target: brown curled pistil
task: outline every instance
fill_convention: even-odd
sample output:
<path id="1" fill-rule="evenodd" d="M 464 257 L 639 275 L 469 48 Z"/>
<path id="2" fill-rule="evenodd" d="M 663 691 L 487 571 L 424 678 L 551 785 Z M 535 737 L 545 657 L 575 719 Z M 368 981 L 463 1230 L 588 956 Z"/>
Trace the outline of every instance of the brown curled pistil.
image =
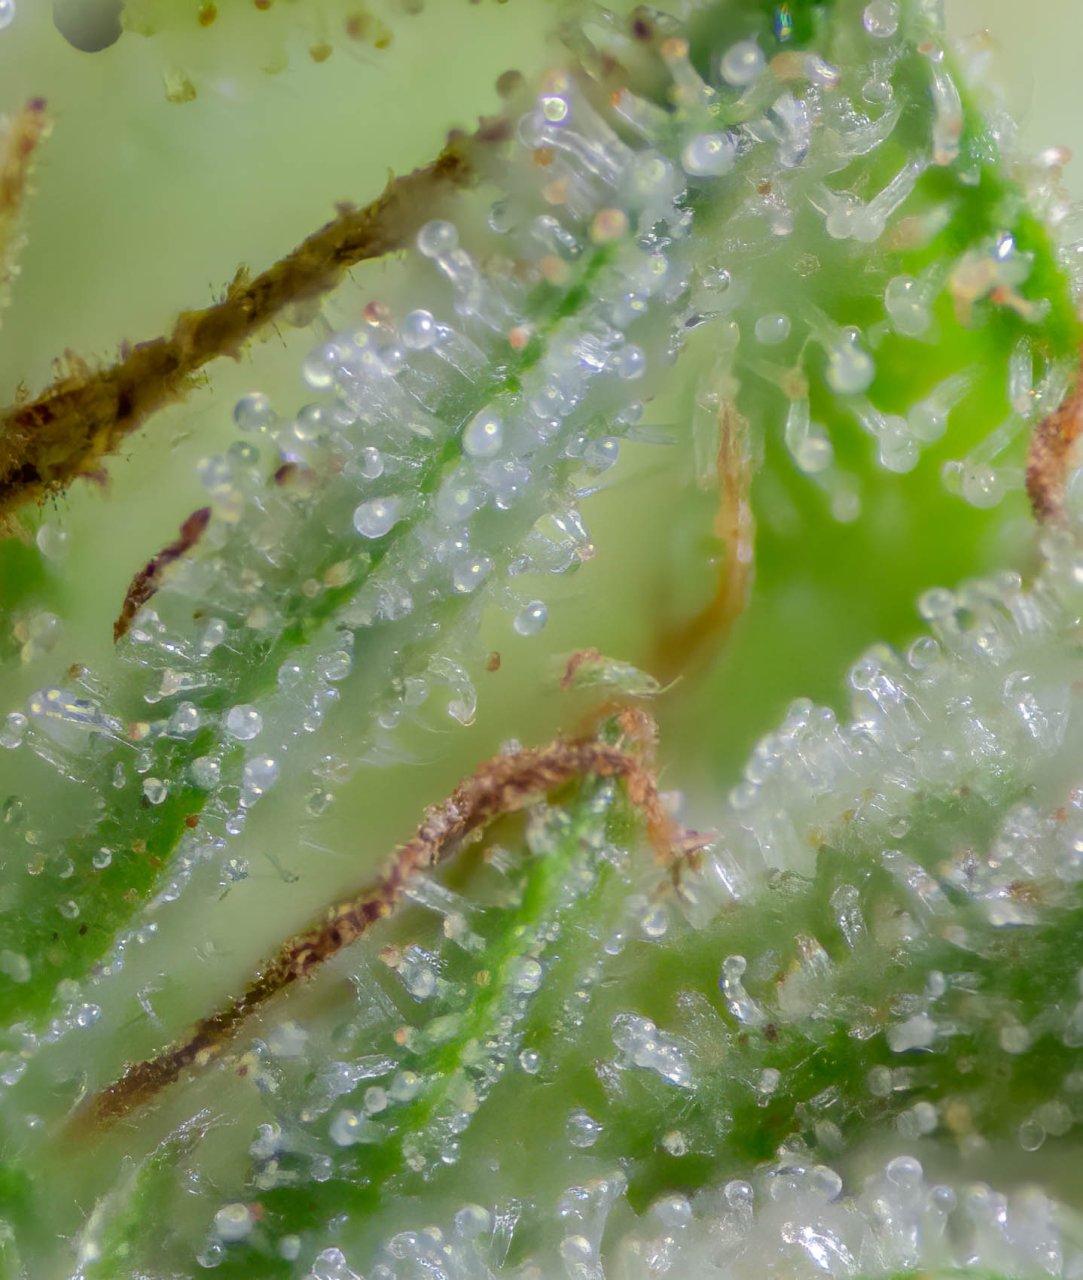
<path id="1" fill-rule="evenodd" d="M 474 135 L 453 134 L 441 154 L 431 164 L 390 180 L 382 195 L 362 208 L 341 204 L 337 216 L 258 276 L 240 269 L 220 300 L 207 308 L 182 312 L 169 334 L 124 348 L 118 362 L 97 372 L 70 354 L 57 363 L 66 371 L 40 395 L 0 411 L 0 521 L 11 517 L 18 507 L 63 490 L 78 478 L 101 475 L 101 461 L 162 407 L 182 401 L 196 384 L 197 375 L 210 361 L 226 355 L 237 357 L 254 336 L 280 318 L 287 308 L 311 302 L 335 288 L 351 268 L 403 248 L 449 192 L 468 186 L 477 179 L 476 145 L 503 140 L 503 121 L 486 121 Z"/>
<path id="2" fill-rule="evenodd" d="M 1025 480 L 1026 490 L 1035 516 L 1041 523 L 1057 523 L 1065 519 L 1068 477 L 1077 445 L 1083 430 L 1083 380 L 1077 371 L 1075 383 L 1061 404 L 1041 421 L 1034 430 L 1028 449 Z"/>
<path id="3" fill-rule="evenodd" d="M 641 713 L 621 726 L 634 734 L 635 750 L 595 739 L 559 740 L 540 748 L 529 748 L 491 758 L 460 783 L 444 802 L 429 809 L 414 835 L 396 851 L 382 875 L 353 898 L 331 905 L 317 922 L 285 941 L 261 968 L 241 995 L 197 1023 L 186 1038 L 152 1059 L 131 1065 L 115 1083 L 86 1101 L 76 1113 L 75 1123 L 92 1127 L 107 1124 L 142 1106 L 189 1069 L 204 1067 L 221 1054 L 245 1020 L 275 995 L 317 971 L 326 961 L 359 938 L 374 923 L 395 911 L 413 877 L 442 861 L 471 834 L 574 781 L 588 777 L 622 779 L 630 801 L 642 815 L 658 859 L 674 870 L 680 858 L 700 843 L 679 828 L 661 800 L 652 766 L 653 725 L 645 729 Z"/>
<path id="4" fill-rule="evenodd" d="M 211 512 L 209 506 L 197 510 L 187 517 L 181 526 L 179 536 L 149 560 L 145 566 L 135 574 L 126 594 L 120 613 L 113 627 L 114 643 L 126 634 L 139 609 L 149 601 L 159 589 L 165 570 L 189 551 L 199 542 L 209 523 Z"/>

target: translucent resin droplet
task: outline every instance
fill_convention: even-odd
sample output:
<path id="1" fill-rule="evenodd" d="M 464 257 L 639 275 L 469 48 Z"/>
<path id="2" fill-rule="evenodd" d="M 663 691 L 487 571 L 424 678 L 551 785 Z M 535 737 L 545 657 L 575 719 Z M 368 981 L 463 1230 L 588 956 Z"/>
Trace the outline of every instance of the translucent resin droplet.
<path id="1" fill-rule="evenodd" d="M 758 44 L 752 41 L 740 41 L 729 47 L 720 59 L 719 70 L 721 76 L 729 85 L 740 88 L 748 86 L 758 78 L 766 66 L 766 59 Z"/>
<path id="2" fill-rule="evenodd" d="M 547 607 L 544 602 L 535 600 L 526 605 L 516 616 L 513 622 L 513 628 L 518 635 L 526 637 L 539 634 L 546 625 L 548 614 Z"/>
<path id="3" fill-rule="evenodd" d="M 392 497 L 372 499 L 361 504 L 355 509 L 353 516 L 353 524 L 358 533 L 369 539 L 376 539 L 385 536 L 399 519 L 401 507 L 399 499 Z"/>

